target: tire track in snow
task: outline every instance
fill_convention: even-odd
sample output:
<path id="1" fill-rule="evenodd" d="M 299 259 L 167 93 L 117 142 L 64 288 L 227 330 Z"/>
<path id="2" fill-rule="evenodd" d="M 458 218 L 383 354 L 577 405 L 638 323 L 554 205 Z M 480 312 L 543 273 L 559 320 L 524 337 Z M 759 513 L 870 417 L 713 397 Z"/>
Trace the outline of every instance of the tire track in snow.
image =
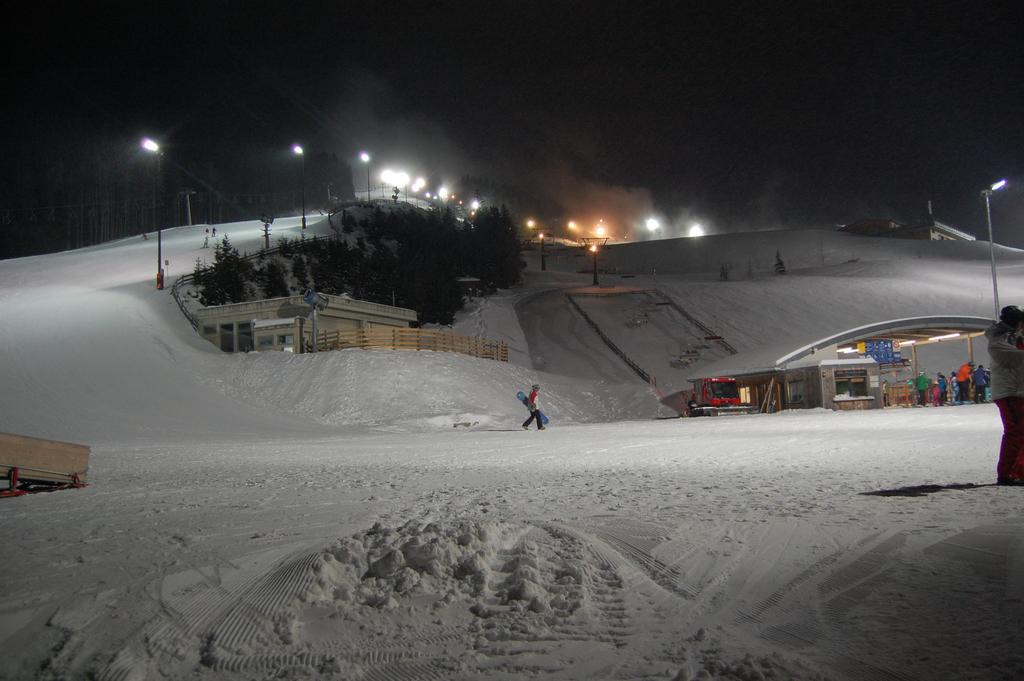
<path id="1" fill-rule="evenodd" d="M 843 637 L 834 624 L 844 611 L 860 602 L 870 591 L 868 580 L 884 571 L 894 555 L 906 543 L 906 535 L 896 534 L 867 550 L 835 571 L 827 572 L 849 555 L 850 551 L 832 553 L 817 561 L 749 610 L 739 610 L 734 625 L 755 625 L 760 637 L 794 652 L 825 661 L 831 668 L 860 681 L 916 681 L 914 677 L 902 671 L 891 669 L 856 658 L 841 651 Z M 807 601 L 819 603 L 827 621 L 819 621 L 814 611 L 809 611 L 806 606 Z M 880 531 L 861 539 L 853 549 L 862 549 L 880 536 Z"/>

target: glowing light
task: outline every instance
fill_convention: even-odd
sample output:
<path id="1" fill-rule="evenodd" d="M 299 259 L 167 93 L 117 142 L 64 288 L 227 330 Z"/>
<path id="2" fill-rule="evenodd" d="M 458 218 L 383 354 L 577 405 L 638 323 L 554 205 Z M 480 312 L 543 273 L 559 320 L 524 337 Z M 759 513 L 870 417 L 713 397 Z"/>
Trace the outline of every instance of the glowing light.
<path id="1" fill-rule="evenodd" d="M 149 138 L 144 138 L 141 143 L 142 148 L 146 150 L 154 153 L 159 151 L 160 147 L 156 142 Z"/>
<path id="2" fill-rule="evenodd" d="M 449 193 L 447 187 L 441 186 L 438 191 L 438 195 L 441 200 L 447 200 Z"/>
<path id="3" fill-rule="evenodd" d="M 961 333 L 952 333 L 950 334 L 942 335 L 928 338 L 929 341 L 940 341 L 960 337 Z"/>
<path id="4" fill-rule="evenodd" d="M 471 204 L 471 207 L 474 212 L 480 208 L 480 202 L 477 200 L 473 200 Z"/>
<path id="5" fill-rule="evenodd" d="M 599 236 L 604 236 L 606 232 L 606 229 L 604 225 L 599 224 L 594 230 L 596 235 Z"/>
<path id="6" fill-rule="evenodd" d="M 1003 179 L 991 185 L 990 190 L 995 191 L 999 190 L 1006 186 L 1007 180 Z"/>
<path id="7" fill-rule="evenodd" d="M 426 184 L 425 179 L 421 177 L 417 177 L 413 183 L 411 188 L 413 192 L 417 192 L 421 190 Z"/>
<path id="8" fill-rule="evenodd" d="M 571 230 L 577 230 L 578 228 L 577 224 L 573 221 L 569 221 L 568 224 L 568 228 Z"/>
<path id="9" fill-rule="evenodd" d="M 303 155 L 304 151 L 302 146 L 295 144 L 292 148 L 293 153 L 297 155 Z"/>
<path id="10" fill-rule="evenodd" d="M 590 251 L 593 252 L 597 252 L 598 248 L 596 244 L 592 244 L 589 248 Z"/>
<path id="11" fill-rule="evenodd" d="M 647 228 L 650 232 L 655 232 L 660 228 L 660 224 L 658 220 L 654 218 L 648 218 L 645 223 Z"/>
<path id="12" fill-rule="evenodd" d="M 839 348 L 836 350 L 840 353 L 846 354 L 857 353 L 857 349 L 853 347 L 847 347 L 843 348 Z"/>
<path id="13" fill-rule="evenodd" d="M 364 151 L 360 153 L 359 157 L 364 163 L 368 163 L 371 159 L 371 157 L 369 153 L 365 151 Z"/>
<path id="14" fill-rule="evenodd" d="M 527 227 L 531 229 L 535 227 L 537 223 L 532 219 L 528 219 L 526 225 L 527 223 Z"/>
<path id="15" fill-rule="evenodd" d="M 700 223 L 693 223 L 690 227 L 688 232 L 688 236 L 693 237 L 699 237 L 705 235 L 704 229 Z"/>

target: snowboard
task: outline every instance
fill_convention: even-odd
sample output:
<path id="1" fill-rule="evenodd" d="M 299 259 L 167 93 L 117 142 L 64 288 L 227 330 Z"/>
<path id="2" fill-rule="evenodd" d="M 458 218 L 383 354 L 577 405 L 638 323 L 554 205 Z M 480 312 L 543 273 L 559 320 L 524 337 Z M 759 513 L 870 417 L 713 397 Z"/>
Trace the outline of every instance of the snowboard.
<path id="1" fill-rule="evenodd" d="M 527 395 L 523 392 L 519 391 L 516 396 L 519 401 L 525 406 L 529 409 L 529 403 Z M 539 418 L 541 425 L 545 426 L 549 423 L 549 419 L 542 411 L 538 410 Z"/>

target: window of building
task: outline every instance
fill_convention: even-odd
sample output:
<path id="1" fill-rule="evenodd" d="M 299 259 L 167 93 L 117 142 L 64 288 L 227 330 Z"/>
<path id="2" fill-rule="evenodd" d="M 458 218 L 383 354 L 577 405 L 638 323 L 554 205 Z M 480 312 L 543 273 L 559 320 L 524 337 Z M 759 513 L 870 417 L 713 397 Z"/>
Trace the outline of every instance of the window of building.
<path id="1" fill-rule="evenodd" d="M 257 337 L 257 346 L 259 350 L 266 350 L 273 349 L 274 345 L 274 337 L 271 335 L 265 335 Z"/>
<path id="2" fill-rule="evenodd" d="M 226 323 L 219 326 L 219 345 L 221 350 L 225 352 L 235 352 L 234 323 Z"/>
<path id="3" fill-rule="evenodd" d="M 252 322 L 242 322 L 237 324 L 238 344 L 238 351 L 243 352 L 248 352 L 253 350 L 253 337 Z"/>
<path id="4" fill-rule="evenodd" d="M 292 333 L 287 335 L 277 335 L 278 344 L 284 346 L 289 346 L 293 345 L 294 339 Z"/>
<path id="5" fill-rule="evenodd" d="M 801 403 L 805 401 L 804 390 L 804 382 L 801 378 L 797 380 L 792 380 L 787 382 L 787 401 L 790 403 Z"/>
<path id="6" fill-rule="evenodd" d="M 837 370 L 835 374 L 836 396 L 864 397 L 868 396 L 867 374 L 866 370 Z"/>

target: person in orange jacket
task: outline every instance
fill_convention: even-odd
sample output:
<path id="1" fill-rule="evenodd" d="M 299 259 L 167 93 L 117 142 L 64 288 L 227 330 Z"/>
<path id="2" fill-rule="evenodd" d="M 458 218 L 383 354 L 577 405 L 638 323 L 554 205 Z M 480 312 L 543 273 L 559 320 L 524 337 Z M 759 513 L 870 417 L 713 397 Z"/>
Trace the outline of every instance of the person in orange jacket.
<path id="1" fill-rule="evenodd" d="M 960 402 L 970 402 L 970 389 L 971 375 L 974 369 L 974 363 L 969 361 L 962 364 L 958 370 L 956 375 L 960 393 Z"/>

